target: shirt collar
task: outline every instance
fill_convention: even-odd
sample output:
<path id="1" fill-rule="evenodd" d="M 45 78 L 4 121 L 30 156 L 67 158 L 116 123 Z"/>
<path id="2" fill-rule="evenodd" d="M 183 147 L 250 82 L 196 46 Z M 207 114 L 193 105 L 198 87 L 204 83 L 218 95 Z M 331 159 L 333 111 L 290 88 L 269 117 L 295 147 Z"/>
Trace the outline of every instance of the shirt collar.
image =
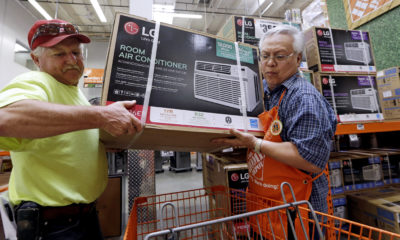
<path id="1" fill-rule="evenodd" d="M 263 80 L 264 90 L 265 93 L 270 94 L 279 91 L 284 87 L 287 89 L 290 89 L 294 84 L 299 75 L 299 72 L 297 72 L 294 74 L 280 85 L 280 86 L 277 87 L 271 92 L 268 87 L 267 82 L 265 79 Z"/>

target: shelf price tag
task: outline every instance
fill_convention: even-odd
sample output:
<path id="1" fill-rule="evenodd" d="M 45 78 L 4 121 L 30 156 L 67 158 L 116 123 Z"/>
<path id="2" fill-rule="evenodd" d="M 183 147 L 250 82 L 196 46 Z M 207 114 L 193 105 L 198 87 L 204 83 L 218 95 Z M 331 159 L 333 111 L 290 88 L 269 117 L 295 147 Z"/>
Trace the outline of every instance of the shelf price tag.
<path id="1" fill-rule="evenodd" d="M 365 130 L 364 124 L 358 123 L 357 126 L 357 130 L 361 130 L 359 131 L 364 130 Z"/>

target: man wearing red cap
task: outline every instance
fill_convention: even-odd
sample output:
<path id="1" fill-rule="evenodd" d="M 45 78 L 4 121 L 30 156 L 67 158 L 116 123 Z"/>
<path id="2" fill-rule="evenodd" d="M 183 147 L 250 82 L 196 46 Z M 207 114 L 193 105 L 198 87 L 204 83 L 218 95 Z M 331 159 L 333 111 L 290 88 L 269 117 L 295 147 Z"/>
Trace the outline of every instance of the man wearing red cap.
<path id="1" fill-rule="evenodd" d="M 126 134 L 134 134 L 142 130 L 141 122 L 127 110 L 135 106 L 135 101 L 118 102 L 108 106 L 91 106 L 77 86 L 84 69 L 81 44 L 91 42 L 88 37 L 79 33 L 75 26 L 62 20 L 39 20 L 31 28 L 28 35 L 28 42 L 32 51 L 31 56 L 39 70 L 21 74 L 11 81 L 0 93 L 0 137 L 0 149 L 11 151 L 13 167 L 9 183 L 9 198 L 15 209 L 18 239 L 102 239 L 102 237 L 94 204 L 107 185 L 107 163 L 104 145 L 99 140 L 99 128 L 115 136 Z"/>

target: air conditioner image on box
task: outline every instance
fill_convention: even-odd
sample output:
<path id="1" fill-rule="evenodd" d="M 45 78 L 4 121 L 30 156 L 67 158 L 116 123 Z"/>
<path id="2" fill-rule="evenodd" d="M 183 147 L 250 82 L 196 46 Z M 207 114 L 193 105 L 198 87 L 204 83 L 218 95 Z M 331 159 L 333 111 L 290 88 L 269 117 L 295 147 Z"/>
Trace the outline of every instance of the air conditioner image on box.
<path id="1" fill-rule="evenodd" d="M 353 109 L 371 110 L 369 111 L 374 112 L 378 111 L 379 107 L 377 101 L 376 94 L 376 90 L 372 88 L 363 88 L 361 89 L 354 89 L 350 90 L 351 104 Z"/>
<path id="2" fill-rule="evenodd" d="M 378 164 L 373 164 L 371 165 L 370 165 L 362 167 L 363 177 L 364 180 L 369 181 L 377 181 L 382 179 L 380 168 L 380 165 Z"/>
<path id="3" fill-rule="evenodd" d="M 371 61 L 371 57 L 369 48 L 369 44 L 364 42 L 345 42 L 344 45 L 346 59 L 349 60 L 359 62 L 363 62 L 361 63 L 367 64 Z"/>
<path id="4" fill-rule="evenodd" d="M 331 187 L 338 187 L 342 186 L 342 184 L 341 171 L 338 169 L 334 169 L 329 173 L 330 175 Z"/>
<path id="5" fill-rule="evenodd" d="M 195 98 L 227 106 L 234 108 L 241 109 L 240 99 L 241 95 L 239 78 L 238 69 L 236 65 L 225 64 L 201 61 L 195 60 L 194 83 L 194 94 Z M 261 100 L 260 97 L 260 84 L 258 74 L 246 66 L 242 66 L 241 68 L 247 107 L 247 111 L 251 113 Z"/>

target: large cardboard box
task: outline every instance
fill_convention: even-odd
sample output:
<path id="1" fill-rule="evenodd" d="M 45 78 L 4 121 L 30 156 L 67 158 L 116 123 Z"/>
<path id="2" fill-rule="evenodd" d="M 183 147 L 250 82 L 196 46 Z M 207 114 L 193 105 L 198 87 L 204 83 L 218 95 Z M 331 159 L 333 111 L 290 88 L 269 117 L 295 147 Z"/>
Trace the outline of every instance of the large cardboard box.
<path id="1" fill-rule="evenodd" d="M 326 72 L 367 73 L 367 74 L 376 73 L 376 69 L 374 59 L 369 33 L 365 31 L 347 30 L 316 27 L 312 27 L 305 32 L 306 55 L 308 68 L 314 71 Z"/>
<path id="2" fill-rule="evenodd" d="M 187 30 L 166 24 L 161 24 L 158 35 L 157 48 L 154 65 L 154 75 L 149 80 L 153 39 L 157 36 L 155 22 L 127 14 L 117 13 L 115 20 L 107 60 L 102 98 L 103 104 L 110 104 L 117 101 L 126 100 L 136 100 L 137 104 L 133 112 L 139 119 L 145 118 L 146 126 L 142 134 L 135 137 L 128 136 L 115 139 L 103 132 L 101 138 L 110 147 L 117 147 L 143 149 L 208 152 L 218 149 L 209 140 L 216 137 L 227 137 L 229 128 L 246 129 L 252 134 L 261 136 L 263 133 L 257 117 L 263 110 L 263 97 L 262 81 L 258 63 L 258 49 L 253 46 L 239 43 L 240 67 L 239 72 L 236 57 L 236 48 L 234 43 L 217 37 Z M 146 115 L 141 115 L 148 110 Z M 145 100 L 149 101 L 147 106 Z"/>
<path id="3" fill-rule="evenodd" d="M 228 39 L 232 41 L 244 42 L 258 47 L 259 42 L 261 38 L 268 30 L 276 27 L 281 24 L 285 24 L 294 26 L 299 29 L 301 29 L 301 25 L 297 23 L 277 20 L 278 19 L 257 18 L 241 16 L 231 16 L 217 34 L 219 36 Z M 300 67 L 301 69 L 306 70 L 308 69 L 305 53 L 304 52 Z M 241 34 L 244 30 L 244 35 Z"/>
<path id="4" fill-rule="evenodd" d="M 396 233 L 400 233 L 400 203 L 399 205 L 400 197 L 400 190 L 399 186 L 389 186 L 391 187 L 386 187 L 367 191 L 357 192 L 347 195 L 349 219 L 375 227 Z M 378 239 L 378 236 L 371 236 L 375 239 Z M 384 236 L 384 240 L 390 239 Z M 400 238 L 393 238 L 399 240 Z"/>
<path id="5" fill-rule="evenodd" d="M 208 154 L 208 153 L 203 155 L 203 183 L 205 187 L 208 187 L 220 185 L 225 186 L 227 190 L 232 189 L 241 190 L 239 191 L 233 191 L 229 193 L 232 194 L 227 206 L 226 202 L 218 202 L 216 199 L 210 198 L 209 203 L 214 210 L 216 208 L 229 209 L 229 215 L 234 215 L 248 212 L 247 211 L 245 198 L 245 194 L 248 184 L 249 178 L 248 169 L 246 161 L 246 154 L 245 150 L 240 152 Z M 243 235 L 247 232 L 248 224 L 240 219 L 240 220 L 234 222 L 235 232 L 240 235 Z"/>
<path id="6" fill-rule="evenodd" d="M 383 115 L 380 108 L 377 89 L 376 80 L 375 76 L 369 75 L 351 75 L 336 73 L 337 74 L 327 73 L 314 73 L 314 85 L 328 101 L 334 109 L 337 115 L 339 122 L 349 122 L 372 121 L 376 121 L 383 120 Z"/>
<path id="7" fill-rule="evenodd" d="M 328 163 L 329 172 L 330 180 L 330 187 L 332 195 L 343 194 L 344 192 L 343 178 L 342 171 L 342 156 L 336 156 L 335 153 L 331 153 Z"/>
<path id="8" fill-rule="evenodd" d="M 377 72 L 377 81 L 379 96 L 379 101 L 380 99 L 381 106 L 385 119 L 400 119 L 400 67 L 394 67 Z"/>

